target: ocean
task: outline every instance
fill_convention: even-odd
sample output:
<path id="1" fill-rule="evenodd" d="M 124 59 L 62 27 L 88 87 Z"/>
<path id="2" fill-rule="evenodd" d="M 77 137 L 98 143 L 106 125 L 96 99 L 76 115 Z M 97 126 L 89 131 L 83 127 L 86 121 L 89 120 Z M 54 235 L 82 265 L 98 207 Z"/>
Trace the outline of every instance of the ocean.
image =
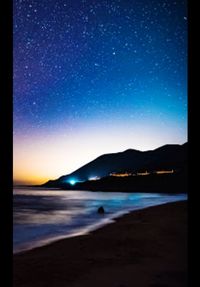
<path id="1" fill-rule="evenodd" d="M 115 218 L 134 210 L 141 209 L 169 202 L 187 200 L 187 194 L 178 194 L 174 195 L 151 193 L 131 193 L 109 192 L 73 191 L 67 191 L 55 189 L 27 188 L 14 188 L 13 195 L 13 253 L 16 253 L 44 245 L 48 244 L 59 239 L 80 235 L 87 234 L 93 230 L 105 225 L 113 222 Z M 100 206 L 104 206 L 105 214 L 98 214 L 97 211 Z"/>

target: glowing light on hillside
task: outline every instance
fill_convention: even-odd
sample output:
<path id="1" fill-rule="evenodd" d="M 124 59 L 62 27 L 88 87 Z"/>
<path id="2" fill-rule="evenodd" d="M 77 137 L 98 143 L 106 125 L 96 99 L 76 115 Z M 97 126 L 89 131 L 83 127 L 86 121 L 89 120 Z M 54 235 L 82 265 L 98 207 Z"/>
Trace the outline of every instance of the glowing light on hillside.
<path id="1" fill-rule="evenodd" d="M 126 173 L 111 173 L 110 176 L 120 177 L 124 177 L 131 176 L 135 175 L 135 174 L 124 172 Z"/>
<path id="2" fill-rule="evenodd" d="M 156 171 L 157 174 L 169 174 L 174 173 L 174 172 L 173 168 L 172 170 L 164 170 Z"/>
<path id="3" fill-rule="evenodd" d="M 72 185 L 75 185 L 77 181 L 73 179 L 72 179 L 70 181 L 69 179 L 69 183 Z"/>
<path id="4" fill-rule="evenodd" d="M 137 175 L 139 176 L 143 176 L 150 175 L 150 172 L 146 171 L 147 172 L 138 172 Z"/>
<path id="5" fill-rule="evenodd" d="M 90 181 L 95 180 L 99 180 L 101 178 L 97 176 L 92 176 L 94 177 L 89 177 L 88 180 Z"/>

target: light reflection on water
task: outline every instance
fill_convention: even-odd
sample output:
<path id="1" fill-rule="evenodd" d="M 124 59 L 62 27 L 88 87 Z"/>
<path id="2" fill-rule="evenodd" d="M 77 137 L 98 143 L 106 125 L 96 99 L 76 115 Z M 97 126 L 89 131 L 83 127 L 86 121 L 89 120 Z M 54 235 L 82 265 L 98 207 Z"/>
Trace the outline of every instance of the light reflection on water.
<path id="1" fill-rule="evenodd" d="M 84 234 L 102 225 L 112 222 L 112 218 L 131 211 L 159 204 L 187 199 L 187 195 L 183 194 L 176 195 L 141 193 L 96 192 L 82 191 L 66 191 L 49 189 L 23 188 L 14 189 L 13 204 L 13 219 L 14 223 L 13 230 L 13 251 L 17 252 L 45 244 L 57 239 L 77 235 Z M 103 206 L 105 210 L 104 216 L 98 214 L 97 210 L 99 206 Z"/>

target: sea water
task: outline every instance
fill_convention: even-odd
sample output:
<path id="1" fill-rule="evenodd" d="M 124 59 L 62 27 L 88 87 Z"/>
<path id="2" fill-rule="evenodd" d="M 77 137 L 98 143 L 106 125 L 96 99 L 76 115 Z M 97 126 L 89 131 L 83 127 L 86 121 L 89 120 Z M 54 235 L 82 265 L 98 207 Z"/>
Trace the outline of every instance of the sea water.
<path id="1" fill-rule="evenodd" d="M 47 244 L 58 239 L 87 234 L 91 231 L 105 225 L 113 222 L 115 218 L 131 211 L 145 208 L 165 203 L 178 201 L 187 200 L 187 194 L 178 194 L 174 195 L 151 193 L 131 193 L 109 192 L 73 191 L 67 191 L 55 189 L 25 188 L 15 188 L 13 192 L 13 252 L 16 253 Z M 96 212 L 100 206 L 104 207 L 105 212 L 103 215 Z"/>

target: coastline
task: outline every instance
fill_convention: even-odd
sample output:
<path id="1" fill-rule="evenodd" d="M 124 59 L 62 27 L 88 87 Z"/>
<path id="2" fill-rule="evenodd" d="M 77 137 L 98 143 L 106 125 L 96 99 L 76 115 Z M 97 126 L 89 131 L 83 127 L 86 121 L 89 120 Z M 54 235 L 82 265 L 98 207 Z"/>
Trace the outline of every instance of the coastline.
<path id="1" fill-rule="evenodd" d="M 56 287 L 69 286 L 115 286 L 148 286 L 163 286 L 169 282 L 170 286 L 186 286 L 187 268 L 187 201 L 179 201 L 181 202 L 168 203 L 131 212 L 115 219 L 114 223 L 106 225 L 86 235 L 75 237 L 62 239 L 53 243 L 27 251 L 15 254 L 13 258 L 14 268 L 14 287 L 51 286 L 58 286 Z"/>
<path id="2" fill-rule="evenodd" d="M 102 216 L 100 221 L 93 224 L 87 227 L 85 227 L 81 230 L 75 232 L 71 234 L 68 234 L 58 235 L 54 237 L 50 238 L 44 238 L 38 241 L 25 244 L 25 245 L 18 246 L 17 248 L 13 249 L 13 255 L 18 254 L 20 254 L 34 249 L 43 247 L 43 246 L 51 244 L 64 239 L 75 238 L 73 237 L 88 235 L 97 230 L 102 228 L 107 225 L 114 223 L 120 218 L 126 215 L 139 210 L 143 210 L 150 207 L 159 206 L 164 204 L 171 203 L 169 202 L 165 202 L 163 203 L 159 203 L 155 205 L 153 205 L 142 207 L 138 207 L 134 209 L 130 209 L 122 211 L 119 211 L 110 215 L 111 216 L 107 217 Z M 180 199 L 175 201 L 170 201 L 175 202 L 184 201 L 188 199 Z"/>

